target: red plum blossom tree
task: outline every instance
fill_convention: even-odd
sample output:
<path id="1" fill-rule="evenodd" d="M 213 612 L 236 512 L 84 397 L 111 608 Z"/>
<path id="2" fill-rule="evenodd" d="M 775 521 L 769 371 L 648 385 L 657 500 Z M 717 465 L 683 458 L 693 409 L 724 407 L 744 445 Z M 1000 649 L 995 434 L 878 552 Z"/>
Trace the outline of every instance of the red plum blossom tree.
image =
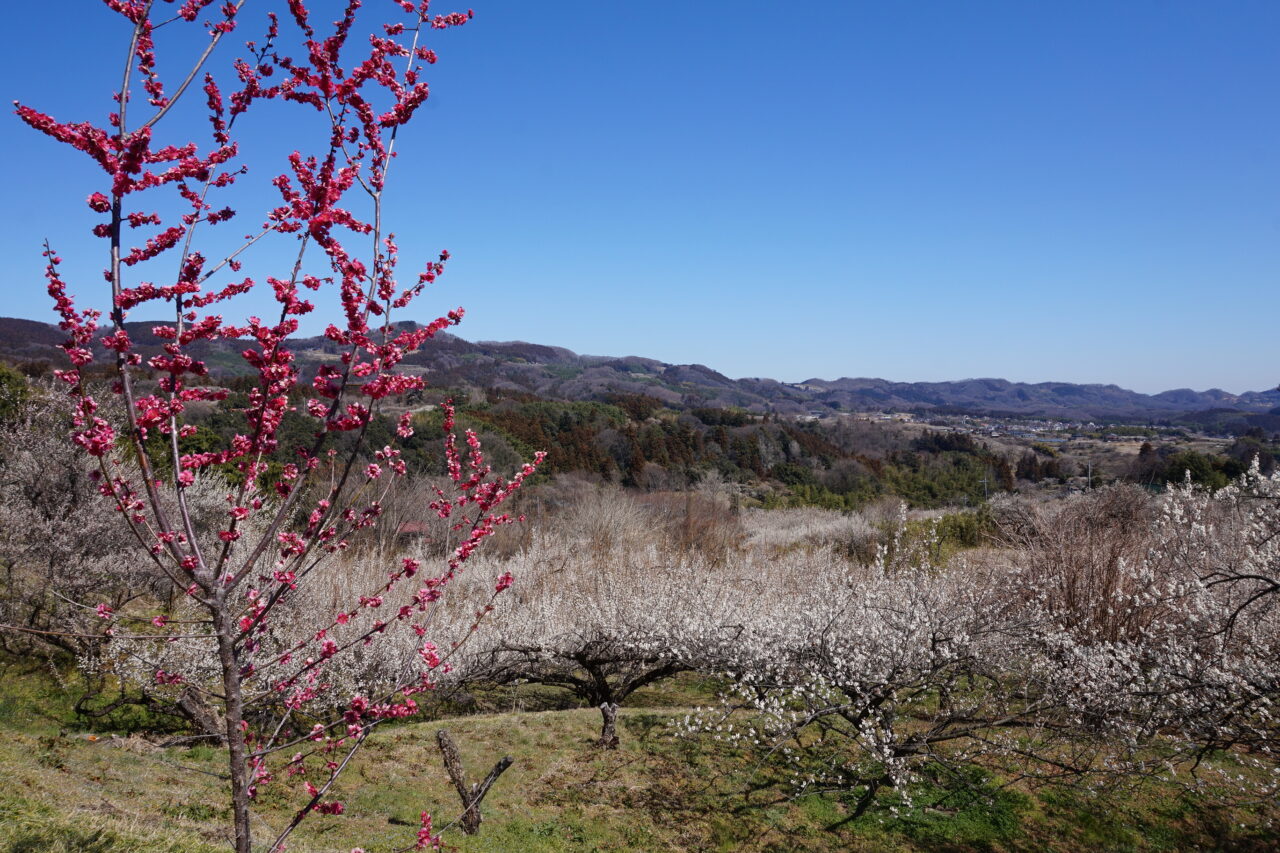
<path id="1" fill-rule="evenodd" d="M 438 59 L 425 39 L 470 21 L 472 12 L 432 14 L 427 0 L 382 3 L 397 19 L 360 38 L 361 1 L 346 0 L 332 24 L 321 24 L 302 0 L 289 0 L 259 19 L 266 28 L 222 78 L 208 71 L 216 51 L 240 32 L 257 2 L 103 0 L 120 18 L 125 49 L 113 106 L 102 122 L 64 121 L 25 103 L 14 106 L 22 122 L 92 159 L 103 175 L 86 204 L 102 218 L 92 232 L 102 242 L 109 302 L 104 311 L 76 306 L 54 247 L 45 245 L 47 287 L 58 311 L 70 368 L 56 374 L 75 403 L 73 441 L 93 460 L 96 488 L 116 510 L 152 575 L 175 592 L 172 603 L 79 602 L 104 623 L 120 653 L 162 690 L 193 691 L 224 728 L 236 853 L 252 849 L 250 805 L 265 785 L 291 785 L 303 791 L 301 808 L 265 847 L 281 851 L 289 834 L 309 813 L 342 813 L 333 785 L 377 725 L 416 713 L 415 695 L 430 688 L 448 656 L 429 639 L 433 605 L 467 559 L 498 526 L 514 521 L 499 508 L 533 471 L 540 457 L 507 480 L 493 474 L 473 433 L 456 445 L 451 410 L 445 420 L 449 489 L 438 489 L 430 507 L 458 530 L 458 543 L 438 573 L 409 558 L 387 567 L 373 586 L 351 600 L 310 613 L 304 630 L 279 631 L 276 620 L 355 534 L 378 522 L 381 495 L 406 466 L 395 447 L 361 449 L 362 440 L 386 401 L 424 385 L 400 368 L 407 355 L 462 318 L 461 308 L 410 329 L 391 321 L 445 271 L 448 251 L 426 262 L 406 285 L 398 279 L 398 246 L 384 219 L 384 201 L 398 136 L 429 97 L 423 70 Z M 319 127 L 312 151 L 292 151 L 270 181 L 276 200 L 235 239 L 223 233 L 246 218 L 225 202 L 253 178 L 237 135 L 246 114 L 271 111 L 276 127 Z M 242 357 L 257 379 L 243 410 L 243 429 L 224 447 L 192 449 L 191 407 L 224 401 L 228 391 L 210 384 L 200 345 L 218 339 L 243 343 Z M 420 666 L 413 676 L 370 695 L 332 696 L 326 669 L 397 631 L 417 637 Z M 340 356 L 304 377 L 289 346 L 302 317 L 317 309 L 311 293 L 334 293 L 339 319 L 323 331 Z M 163 74 L 158 38 L 186 27 L 197 50 L 178 75 Z M 274 302 L 274 316 L 229 322 L 220 311 L 263 284 Z M 271 240 L 286 243 L 294 261 L 273 273 L 249 276 L 242 265 Z M 200 524 L 190 498 L 196 483 L 222 483 L 222 508 L 213 527 Z M 90 374 L 96 352 L 106 352 L 121 418 L 110 417 Z M 149 330 L 162 344 L 152 356 L 140 351 L 129 315 L 141 310 L 169 317 Z M 296 446 L 285 446 L 280 425 L 295 410 L 311 420 L 311 436 Z M 205 113 L 206 141 L 186 138 L 178 106 Z M 428 814 L 411 848 L 439 845 Z M 318 718 L 307 711 L 319 702 L 340 710 Z M 335 453 L 334 440 L 345 435 L 350 452 Z M 403 416 L 397 432 L 411 435 L 412 418 Z M 495 596 L 510 582 L 502 579 L 487 587 Z M 178 139 L 160 138 L 171 126 Z"/>

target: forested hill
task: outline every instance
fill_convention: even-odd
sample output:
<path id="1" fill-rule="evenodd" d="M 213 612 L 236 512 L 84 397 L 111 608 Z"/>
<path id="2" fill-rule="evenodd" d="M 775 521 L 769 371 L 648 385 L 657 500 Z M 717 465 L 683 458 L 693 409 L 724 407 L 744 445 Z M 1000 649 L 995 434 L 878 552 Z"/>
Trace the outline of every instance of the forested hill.
<path id="1" fill-rule="evenodd" d="M 438 387 L 500 389 L 563 400 L 593 400 L 609 394 L 641 394 L 677 407 L 736 407 L 759 413 L 800 414 L 833 410 L 854 411 L 885 410 L 1059 418 L 1073 420 L 1169 420 L 1190 412 L 1215 421 L 1241 413 L 1280 415 L 1280 392 L 1272 390 L 1235 395 L 1216 389 L 1200 392 L 1182 388 L 1150 396 L 1111 385 L 1084 385 L 1060 382 L 1015 383 L 1000 379 L 971 379 L 948 382 L 896 382 L 880 379 L 852 378 L 785 383 L 765 378 L 732 379 L 704 365 L 674 365 L 648 358 L 580 355 L 564 348 L 521 342 L 472 342 L 443 333 L 407 361 Z M 35 372 L 64 361 L 57 345 L 64 337 L 54 324 L 14 318 L 0 318 L 0 358 Z M 235 341 L 208 344 L 202 354 L 215 376 L 248 372 Z M 336 358 L 336 346 L 320 337 L 300 339 L 296 348 L 303 368 Z M 152 322 L 129 323 L 130 335 L 145 351 L 158 349 L 159 341 L 150 334 Z"/>

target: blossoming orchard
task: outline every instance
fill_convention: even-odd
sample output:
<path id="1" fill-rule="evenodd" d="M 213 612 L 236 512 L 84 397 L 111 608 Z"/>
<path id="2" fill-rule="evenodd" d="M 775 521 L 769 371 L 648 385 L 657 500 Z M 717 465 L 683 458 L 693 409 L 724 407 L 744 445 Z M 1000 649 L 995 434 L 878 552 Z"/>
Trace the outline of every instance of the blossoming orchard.
<path id="1" fill-rule="evenodd" d="M 1117 435 L 1051 438 L 938 417 L 797 409 L 804 386 L 778 386 L 777 408 L 697 385 L 715 372 L 569 353 L 550 346 L 462 342 L 451 334 L 464 310 L 421 307 L 441 294 L 449 251 L 396 242 L 392 194 L 413 176 L 422 123 L 437 42 L 473 20 L 472 11 L 433 11 L 429 0 L 104 0 L 115 29 L 105 35 L 113 96 L 93 120 L 67 120 L 63 103 L 15 103 L 16 118 L 52 141 L 48 163 L 83 161 L 95 177 L 74 196 L 93 216 L 84 240 L 41 248 L 61 346 L 44 362 L 0 364 L 0 709 L 3 849 L 313 851 L 510 850 L 1151 849 L 1272 849 L 1280 831 L 1280 435 L 1258 427 L 1232 437 L 1144 426 L 1127 456 Z"/>

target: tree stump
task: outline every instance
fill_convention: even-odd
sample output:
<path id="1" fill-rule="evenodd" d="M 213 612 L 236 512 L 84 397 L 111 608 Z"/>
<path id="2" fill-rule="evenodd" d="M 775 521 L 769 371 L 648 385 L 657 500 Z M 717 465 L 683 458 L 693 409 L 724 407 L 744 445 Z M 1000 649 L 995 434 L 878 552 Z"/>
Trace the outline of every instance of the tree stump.
<path id="1" fill-rule="evenodd" d="M 497 779 L 514 762 L 510 756 L 505 756 L 495 764 L 483 781 L 468 786 L 465 772 L 460 755 L 454 742 L 446 730 L 438 730 L 437 735 L 437 742 L 443 758 L 445 768 L 458 793 L 464 809 L 458 823 L 466 835 L 474 835 L 478 833 L 482 818 L 480 808 L 481 802 Z"/>

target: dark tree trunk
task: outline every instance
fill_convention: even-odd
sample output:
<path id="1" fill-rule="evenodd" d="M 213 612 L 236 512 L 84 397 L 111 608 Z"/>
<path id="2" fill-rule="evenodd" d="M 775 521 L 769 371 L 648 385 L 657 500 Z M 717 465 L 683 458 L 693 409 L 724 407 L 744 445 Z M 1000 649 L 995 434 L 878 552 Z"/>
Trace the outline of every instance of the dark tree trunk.
<path id="1" fill-rule="evenodd" d="M 510 756 L 505 756 L 497 762 L 482 782 L 468 786 L 460 755 L 455 744 L 446 730 L 438 730 L 437 735 L 437 742 L 443 758 L 445 767 L 459 795 L 464 809 L 458 823 L 466 835 L 474 835 L 478 833 L 482 818 L 480 807 L 481 802 L 497 779 L 514 762 Z"/>
<path id="2" fill-rule="evenodd" d="M 204 702 L 195 689 L 188 687 L 179 697 L 176 703 L 176 708 L 187 720 L 193 724 L 204 734 L 212 737 L 219 746 L 225 744 L 225 722 L 217 711 Z"/>
<path id="3" fill-rule="evenodd" d="M 603 720 L 600 737 L 595 744 L 599 747 L 609 749 L 616 749 L 620 743 L 616 731 L 616 721 L 619 707 L 617 703 L 606 701 L 599 705 Z"/>

